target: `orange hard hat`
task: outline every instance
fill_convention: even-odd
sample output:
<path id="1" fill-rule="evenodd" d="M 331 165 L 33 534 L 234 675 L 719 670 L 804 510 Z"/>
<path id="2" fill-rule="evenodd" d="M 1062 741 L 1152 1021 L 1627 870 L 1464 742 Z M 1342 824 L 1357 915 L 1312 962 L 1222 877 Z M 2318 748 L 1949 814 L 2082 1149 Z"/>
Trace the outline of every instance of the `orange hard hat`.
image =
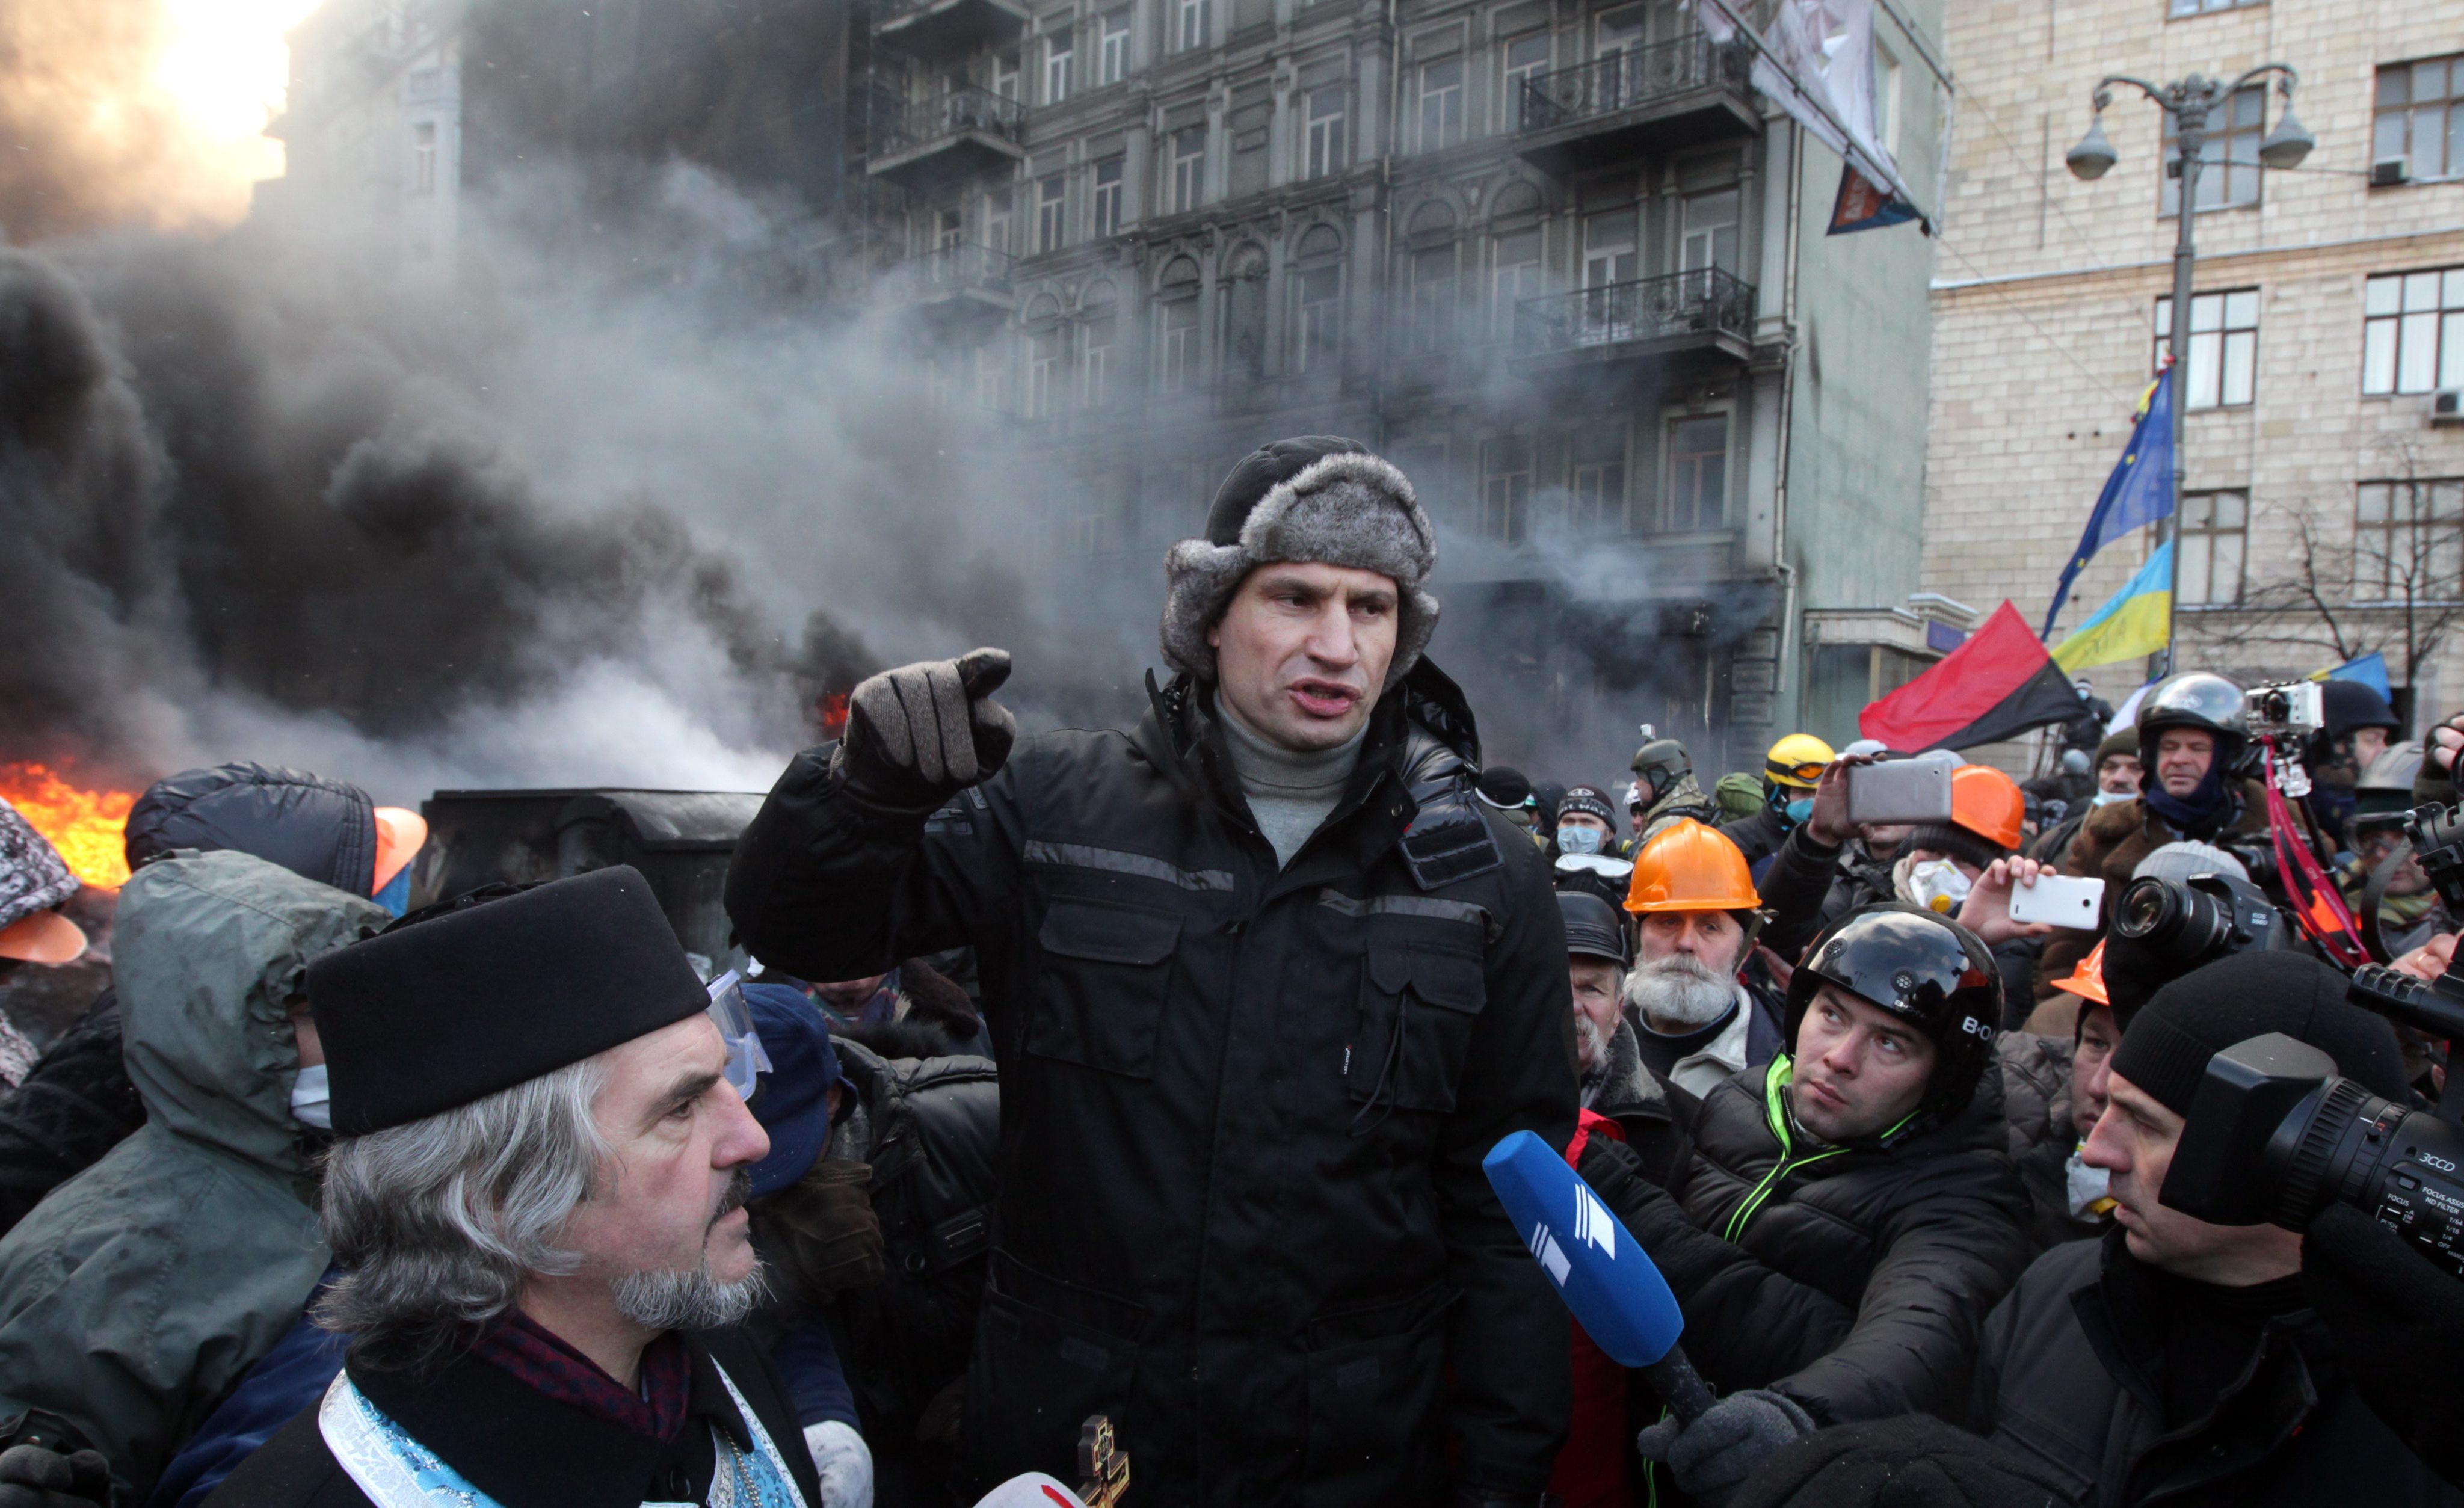
<path id="1" fill-rule="evenodd" d="M 401 807 L 376 807 L 373 812 L 377 836 L 377 851 L 371 893 L 383 890 L 415 857 L 427 840 L 429 829 L 426 820 L 418 813 Z"/>
<path id="2" fill-rule="evenodd" d="M 2053 988 L 2075 994 L 2091 1003 L 2110 1007 L 2111 1003 L 2102 975 L 2104 942 L 2101 937 L 2096 946 L 2080 962 L 2070 977 L 2053 982 Z"/>
<path id="3" fill-rule="evenodd" d="M 0 958 L 47 965 L 62 965 L 73 961 L 86 951 L 88 937 L 77 924 L 55 910 L 35 910 L 0 930 Z"/>
<path id="4" fill-rule="evenodd" d="M 1746 860 L 1734 841 L 1716 830 L 1689 818 L 1683 819 L 1649 841 L 1637 855 L 1624 909 L 1634 913 L 1755 909 L 1761 905 Z"/>
<path id="5" fill-rule="evenodd" d="M 1952 823 L 2006 850 L 2016 850 L 2022 841 L 2022 823 L 2025 813 L 2025 798 L 2016 783 L 2008 775 L 1990 766 L 1973 764 L 1959 766 L 1952 774 Z"/>

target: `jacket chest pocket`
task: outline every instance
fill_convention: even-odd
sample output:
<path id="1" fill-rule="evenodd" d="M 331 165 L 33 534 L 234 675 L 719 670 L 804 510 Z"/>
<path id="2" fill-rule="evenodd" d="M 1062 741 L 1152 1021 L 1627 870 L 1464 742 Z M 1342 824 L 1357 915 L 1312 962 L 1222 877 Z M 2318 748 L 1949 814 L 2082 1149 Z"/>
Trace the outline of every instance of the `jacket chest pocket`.
<path id="1" fill-rule="evenodd" d="M 1400 1109 L 1444 1113 L 1456 1107 L 1455 1087 L 1466 1061 L 1472 1030 L 1485 1000 L 1485 962 L 1478 955 L 1424 946 L 1373 942 L 1366 955 L 1357 1025 L 1345 1070 L 1353 1100 Z"/>
<path id="2" fill-rule="evenodd" d="M 1024 1046 L 1033 1055 L 1138 1079 L 1152 1078 L 1158 1025 L 1168 995 L 1183 918 L 1171 912 L 1110 903 L 1063 898 L 1053 901 L 1040 931 L 1043 973 Z"/>

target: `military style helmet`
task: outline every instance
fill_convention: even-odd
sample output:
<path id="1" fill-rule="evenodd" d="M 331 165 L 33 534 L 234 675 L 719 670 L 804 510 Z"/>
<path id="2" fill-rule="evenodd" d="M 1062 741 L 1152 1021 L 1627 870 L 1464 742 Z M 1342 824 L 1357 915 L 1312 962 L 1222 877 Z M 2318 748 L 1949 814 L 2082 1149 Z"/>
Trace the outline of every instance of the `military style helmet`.
<path id="1" fill-rule="evenodd" d="M 1792 1053 L 1816 989 L 1826 981 L 1919 1028 L 1935 1046 L 1937 1058 L 1919 1110 L 1947 1117 L 1965 1109 L 1993 1055 L 1993 1038 L 2002 1016 L 2003 991 L 1998 967 L 1981 940 L 1949 919 L 1911 906 L 1890 903 L 1859 908 L 1817 934 L 1789 981 L 1785 1028 Z"/>
<path id="2" fill-rule="evenodd" d="M 2152 769 L 2159 732 L 2172 727 L 2205 730 L 2216 738 L 2215 769 L 2229 770 L 2248 745 L 2249 730 L 2243 689 L 2223 677 L 2208 672 L 2188 672 L 2168 677 L 2149 688 L 2143 698 L 2135 719 L 2141 756 Z"/>

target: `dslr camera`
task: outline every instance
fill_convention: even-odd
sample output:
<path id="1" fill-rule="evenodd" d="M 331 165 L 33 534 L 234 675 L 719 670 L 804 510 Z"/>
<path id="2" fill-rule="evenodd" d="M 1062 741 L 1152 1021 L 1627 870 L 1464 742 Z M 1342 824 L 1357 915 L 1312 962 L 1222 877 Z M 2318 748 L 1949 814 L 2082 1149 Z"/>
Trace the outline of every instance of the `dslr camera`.
<path id="1" fill-rule="evenodd" d="M 2173 977 L 2216 959 L 2246 951 L 2298 947 L 2293 930 L 2263 891 L 2250 882 L 2230 874 L 2212 873 L 2179 881 L 2145 875 L 2130 882 L 2118 899 L 2112 931 L 2140 944 L 2167 966 L 2165 977 Z"/>
<path id="2" fill-rule="evenodd" d="M 2464 1091 L 2452 1082 L 2434 1112 L 2387 1102 L 2338 1074 L 2328 1056 L 2289 1037 L 2270 1033 L 2216 1054 L 2208 1064 L 2159 1198 L 2167 1206 L 2216 1225 L 2271 1223 L 2300 1232 L 2327 1202 L 2342 1201 L 2374 1216 L 2452 1275 L 2464 1279 Z M 2464 1040 L 2464 978 L 2453 965 L 2437 981 L 2428 983 L 2381 966 L 2365 966 L 2353 974 L 2347 998 L 2435 1038 Z M 2417 808 L 2405 823 L 2418 855 L 2451 911 L 2464 912 L 2464 815 L 2441 804 Z"/>

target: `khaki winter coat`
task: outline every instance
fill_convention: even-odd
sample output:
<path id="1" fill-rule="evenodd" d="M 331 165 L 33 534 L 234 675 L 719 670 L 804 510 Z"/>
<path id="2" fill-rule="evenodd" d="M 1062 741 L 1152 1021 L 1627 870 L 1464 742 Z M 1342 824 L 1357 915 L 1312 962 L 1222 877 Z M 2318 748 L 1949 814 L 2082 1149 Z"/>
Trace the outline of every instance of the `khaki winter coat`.
<path id="1" fill-rule="evenodd" d="M 109 1459 L 120 1488 L 143 1500 L 170 1455 L 244 1372 L 294 1324 L 328 1260 L 289 1104 L 298 1058 L 287 1013 L 310 960 L 386 923 L 383 908 L 241 852 L 227 851 L 167 858 L 138 871 L 121 893 L 115 937 L 115 965 L 128 1071 L 145 1105 L 148 1124 L 51 1194 L 0 1241 L 0 1432 L 33 1409 L 61 1416 Z"/>

